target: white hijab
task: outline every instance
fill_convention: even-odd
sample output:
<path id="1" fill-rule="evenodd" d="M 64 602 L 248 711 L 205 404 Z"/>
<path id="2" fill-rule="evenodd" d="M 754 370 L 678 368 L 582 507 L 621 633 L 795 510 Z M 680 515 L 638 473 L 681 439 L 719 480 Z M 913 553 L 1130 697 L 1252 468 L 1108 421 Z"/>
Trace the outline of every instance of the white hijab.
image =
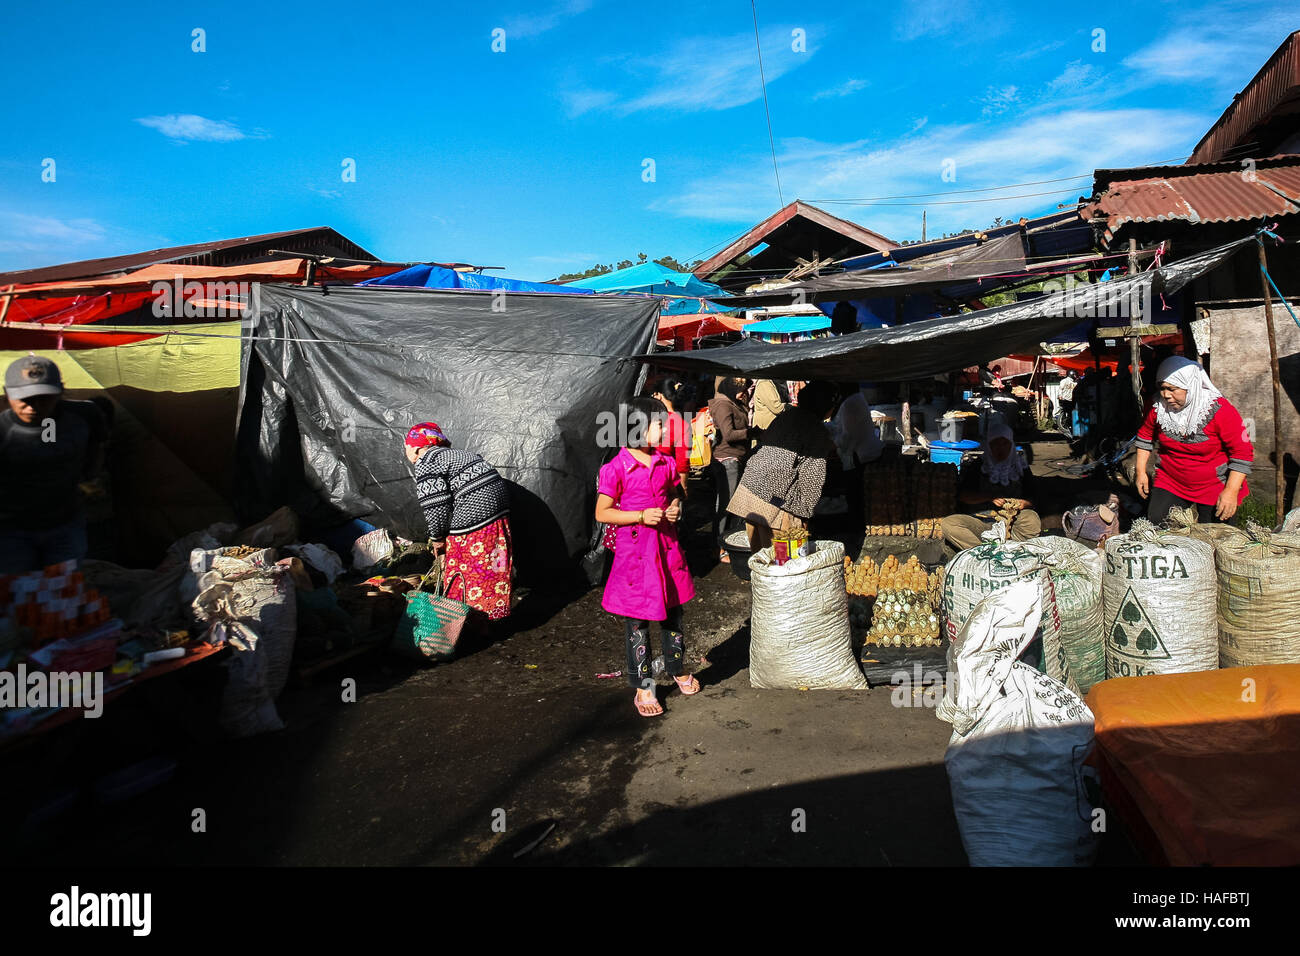
<path id="1" fill-rule="evenodd" d="M 998 423 L 989 425 L 984 444 L 982 470 L 988 477 L 991 483 L 997 485 L 1009 485 L 1019 480 L 1024 470 L 1024 463 L 1020 454 L 1016 449 L 1012 429 L 1004 424 Z M 995 460 L 990 448 L 991 441 L 1002 437 L 1011 442 L 1011 450 L 1007 458 L 1001 461 Z"/>
<path id="2" fill-rule="evenodd" d="M 1172 356 L 1160 364 L 1157 374 L 1157 383 L 1168 383 L 1187 392 L 1185 403 L 1179 411 L 1170 410 L 1162 397 L 1158 397 L 1156 403 L 1157 423 L 1163 432 L 1183 438 L 1189 438 L 1200 432 L 1212 417 L 1216 409 L 1215 403 L 1222 396 L 1199 363 L 1184 357 Z"/>

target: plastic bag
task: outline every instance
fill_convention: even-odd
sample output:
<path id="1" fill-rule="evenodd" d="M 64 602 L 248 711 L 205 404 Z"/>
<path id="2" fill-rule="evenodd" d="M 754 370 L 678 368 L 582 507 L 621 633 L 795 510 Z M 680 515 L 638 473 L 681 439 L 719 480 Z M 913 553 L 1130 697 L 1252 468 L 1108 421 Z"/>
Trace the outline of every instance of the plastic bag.
<path id="1" fill-rule="evenodd" d="M 749 557 L 752 594 L 750 657 L 750 681 L 753 688 L 868 689 L 853 652 L 843 571 L 844 546 L 836 541 L 817 541 L 812 552 L 777 566 L 771 549 L 764 549 Z"/>
<path id="2" fill-rule="evenodd" d="M 199 573 L 200 592 L 191 604 L 196 618 L 209 624 L 208 638 L 212 643 L 229 642 L 235 651 L 229 666 L 227 683 L 220 706 L 219 723 L 232 736 L 241 737 L 284 728 L 274 704 L 287 681 L 296 636 L 297 622 L 296 591 L 290 574 L 285 567 L 258 565 L 250 561 L 195 551 L 195 564 L 210 563 L 210 568 Z M 274 554 L 265 550 L 252 557 Z"/>
<path id="3" fill-rule="evenodd" d="M 394 549 L 394 544 L 388 532 L 384 529 L 377 529 L 356 539 L 353 545 L 352 558 L 353 568 L 359 570 L 369 568 L 379 564 L 392 556 Z"/>
<path id="4" fill-rule="evenodd" d="M 284 549 L 289 553 L 300 557 L 305 563 L 323 574 L 329 584 L 333 584 L 336 579 L 344 573 L 343 562 L 337 553 L 322 544 L 312 543 L 289 546 Z"/>
<path id="5" fill-rule="evenodd" d="M 1094 719 L 1086 704 L 1065 686 L 1016 659 L 1034 639 L 1040 623 L 1039 588 L 1036 581 L 1025 580 L 996 591 L 977 605 L 949 649 L 948 683 L 936 714 L 955 728 L 944 758 L 963 846 L 972 866 L 1087 866 L 1094 860 L 1097 842 L 1092 807 L 1085 788 L 1085 761 L 1094 742 Z"/>
<path id="6" fill-rule="evenodd" d="M 297 541 L 299 536 L 299 520 L 297 514 L 287 506 L 283 506 L 270 514 L 264 519 L 239 531 L 234 538 L 236 544 L 270 548 L 279 548 Z"/>

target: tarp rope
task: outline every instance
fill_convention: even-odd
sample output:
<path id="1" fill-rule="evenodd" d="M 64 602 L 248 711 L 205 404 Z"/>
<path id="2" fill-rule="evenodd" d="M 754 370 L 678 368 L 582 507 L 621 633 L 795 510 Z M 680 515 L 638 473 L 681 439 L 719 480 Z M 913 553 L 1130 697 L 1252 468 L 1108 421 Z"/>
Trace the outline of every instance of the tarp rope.
<path id="1" fill-rule="evenodd" d="M 1261 271 L 1269 284 L 1298 327 L 1300 327 L 1300 320 L 1270 275 L 1266 265 L 1261 262 Z M 1262 235 L 1267 235 L 1280 242 L 1284 241 L 1279 235 L 1267 228 L 1261 228 L 1256 235 L 1256 239 L 1262 249 L 1263 245 Z"/>

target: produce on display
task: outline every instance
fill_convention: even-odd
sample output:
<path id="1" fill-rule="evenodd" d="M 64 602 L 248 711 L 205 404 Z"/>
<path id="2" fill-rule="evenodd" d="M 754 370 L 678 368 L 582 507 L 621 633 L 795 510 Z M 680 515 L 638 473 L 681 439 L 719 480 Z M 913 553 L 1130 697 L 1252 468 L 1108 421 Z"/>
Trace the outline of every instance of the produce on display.
<path id="1" fill-rule="evenodd" d="M 1140 518 L 1128 534 L 1111 537 L 1106 543 L 1103 594 L 1107 676 L 1111 678 L 1212 670 L 1219 666 L 1219 646 L 1216 613 L 1219 588 L 1212 545 L 1180 533 L 1160 529 Z"/>
<path id="2" fill-rule="evenodd" d="M 844 545 L 834 541 L 811 542 L 809 553 L 777 566 L 771 549 L 762 549 L 749 558 L 752 598 L 750 655 L 750 678 L 753 688 L 807 688 L 868 689 L 854 655 L 843 573 Z"/>
<path id="3" fill-rule="evenodd" d="M 1030 577 L 993 592 L 972 611 L 950 647 L 947 689 L 935 713 L 954 727 L 944 760 L 962 842 L 972 866 L 1087 866 L 1094 860 L 1099 834 L 1093 830 L 1093 809 L 1084 783 L 1090 772 L 1086 762 L 1094 742 L 1094 716 L 1082 699 L 1066 686 L 1016 659 L 1028 648 L 1041 628 L 1040 589 Z"/>
<path id="4" fill-rule="evenodd" d="M 1300 663 L 1300 535 L 1273 532 L 1249 522 L 1245 531 L 1235 530 L 1233 535 L 1220 540 L 1215 547 L 1218 588 L 1217 614 L 1219 667 Z"/>
<path id="5" fill-rule="evenodd" d="M 848 557 L 844 558 L 846 589 L 855 600 L 851 601 L 851 617 L 858 628 L 869 626 L 866 643 L 896 647 L 937 646 L 941 644 L 939 615 L 942 586 L 942 571 L 930 574 L 914 555 L 903 565 L 892 553 L 878 568 L 870 556 L 855 565 Z M 861 599 L 875 599 L 869 603 Z"/>
<path id="6" fill-rule="evenodd" d="M 864 470 L 864 496 L 866 516 L 866 535 L 871 536 L 914 536 L 924 538 L 940 538 L 942 518 L 952 512 L 956 500 L 957 470 L 954 465 L 909 459 L 900 459 L 886 463 L 869 464 Z"/>

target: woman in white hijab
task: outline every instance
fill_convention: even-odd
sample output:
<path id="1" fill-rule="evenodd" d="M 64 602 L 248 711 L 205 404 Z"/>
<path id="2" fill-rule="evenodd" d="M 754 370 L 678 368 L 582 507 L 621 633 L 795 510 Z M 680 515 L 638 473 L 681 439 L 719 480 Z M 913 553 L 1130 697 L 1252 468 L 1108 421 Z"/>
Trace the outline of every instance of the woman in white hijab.
<path id="1" fill-rule="evenodd" d="M 989 425 L 980 462 L 969 462 L 962 468 L 958 490 L 958 502 L 967 507 L 967 512 L 946 516 L 940 524 L 945 544 L 950 551 L 957 552 L 979 546 L 983 532 L 992 530 L 997 521 L 996 512 L 1009 505 L 1016 513 L 1007 530 L 1009 539 L 1021 541 L 1036 537 L 1041 531 L 1041 519 L 1033 509 L 1036 492 L 1034 475 L 1015 448 L 1013 430 L 1002 422 Z"/>
<path id="2" fill-rule="evenodd" d="M 1249 491 L 1246 482 L 1255 455 L 1240 414 L 1220 393 L 1201 366 L 1191 359 L 1175 356 L 1164 360 L 1157 372 L 1159 393 L 1137 434 L 1136 488 L 1144 498 L 1149 497 L 1148 518 L 1155 523 L 1163 522 L 1171 508 L 1194 506 L 1202 523 L 1230 520 Z M 1148 475 L 1149 457 L 1158 444 L 1160 458 L 1153 482 Z"/>

